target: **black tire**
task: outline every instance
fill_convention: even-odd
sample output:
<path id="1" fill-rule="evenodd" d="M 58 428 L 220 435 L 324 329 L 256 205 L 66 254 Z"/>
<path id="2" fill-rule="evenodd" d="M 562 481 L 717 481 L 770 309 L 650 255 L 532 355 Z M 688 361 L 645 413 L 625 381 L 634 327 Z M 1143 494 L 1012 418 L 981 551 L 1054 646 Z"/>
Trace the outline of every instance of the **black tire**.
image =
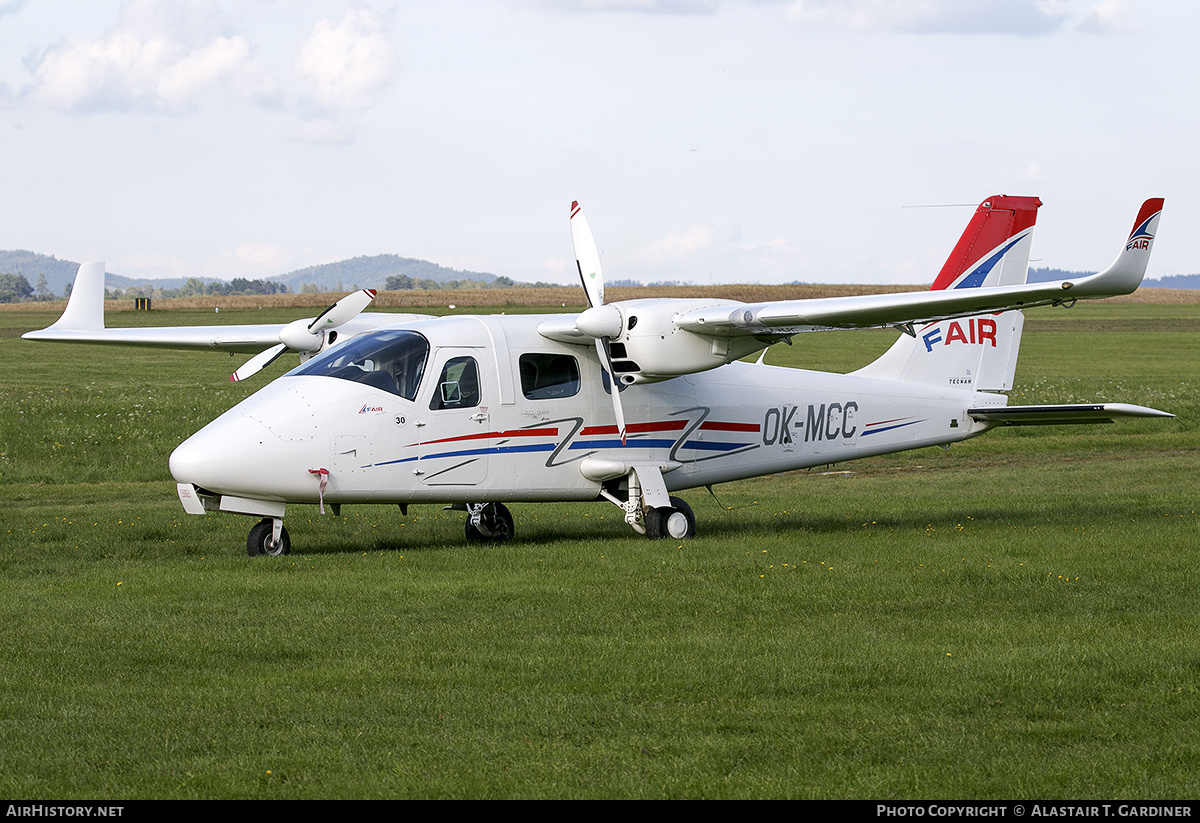
<path id="1" fill-rule="evenodd" d="M 670 506 L 651 509 L 646 513 L 646 536 L 651 539 L 661 539 L 668 538 L 678 540 L 692 538 L 695 534 L 696 523 L 694 513 L 688 504 L 680 498 L 670 497 Z"/>
<path id="2" fill-rule="evenodd" d="M 514 533 L 514 520 L 509 510 L 502 503 L 487 503 L 484 508 L 481 519 L 480 528 L 473 527 L 469 515 L 466 522 L 465 531 L 467 542 L 477 543 L 488 542 L 503 542 L 511 539 Z"/>
<path id="3" fill-rule="evenodd" d="M 290 553 L 290 540 L 286 527 L 281 530 L 279 541 L 277 545 L 272 545 L 273 523 L 271 519 L 263 519 L 250 530 L 247 542 L 248 556 L 268 555 L 273 556 L 282 556 Z"/>

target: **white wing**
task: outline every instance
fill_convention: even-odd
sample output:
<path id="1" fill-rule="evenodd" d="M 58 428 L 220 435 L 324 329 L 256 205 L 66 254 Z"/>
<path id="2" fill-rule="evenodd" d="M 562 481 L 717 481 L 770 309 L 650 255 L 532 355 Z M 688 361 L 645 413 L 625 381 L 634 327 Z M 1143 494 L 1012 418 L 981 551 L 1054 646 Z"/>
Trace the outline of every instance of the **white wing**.
<path id="1" fill-rule="evenodd" d="M 316 318 L 298 320 L 288 324 L 230 325 L 127 328 L 106 328 L 104 318 L 104 262 L 90 262 L 80 266 L 65 310 L 57 321 L 45 329 L 25 333 L 21 336 L 26 340 L 175 349 L 213 350 L 257 355 L 236 371 L 230 380 L 246 379 L 288 349 L 301 352 L 303 357 L 321 350 L 332 343 L 335 329 L 340 340 L 377 328 L 424 317 L 410 314 L 362 313 L 376 295 L 373 290 L 360 290 L 344 297 Z"/>
<path id="2" fill-rule="evenodd" d="M 901 326 L 966 316 L 1128 294 L 1137 289 L 1144 276 L 1162 208 L 1162 199 L 1146 200 L 1126 244 L 1112 265 L 1103 272 L 1078 279 L 1020 285 L 839 297 L 713 307 L 684 312 L 675 319 L 675 326 L 697 334 L 721 337 L 749 335 L 789 335 L 808 331 Z"/>

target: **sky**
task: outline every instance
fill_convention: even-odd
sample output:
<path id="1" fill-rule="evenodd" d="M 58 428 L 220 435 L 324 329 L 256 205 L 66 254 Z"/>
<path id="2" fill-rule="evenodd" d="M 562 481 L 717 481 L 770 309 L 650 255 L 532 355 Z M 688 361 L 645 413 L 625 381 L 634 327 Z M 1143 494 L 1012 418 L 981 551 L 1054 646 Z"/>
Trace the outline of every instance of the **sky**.
<path id="1" fill-rule="evenodd" d="M 0 249 L 25 249 L 74 261 L 105 260 L 109 271 L 132 277 L 265 277 L 357 256 L 390 253 L 526 281 L 577 282 L 569 230 L 570 203 L 579 200 L 597 239 L 606 279 L 708 283 L 931 283 L 978 202 L 998 193 L 1042 198 L 1032 266 L 1098 271 L 1114 259 L 1144 198 L 1167 198 L 1148 277 L 1200 272 L 1200 206 L 1187 194 L 1200 171 L 1199 3 L 1188 0 L 268 0 L 0 0 Z"/>

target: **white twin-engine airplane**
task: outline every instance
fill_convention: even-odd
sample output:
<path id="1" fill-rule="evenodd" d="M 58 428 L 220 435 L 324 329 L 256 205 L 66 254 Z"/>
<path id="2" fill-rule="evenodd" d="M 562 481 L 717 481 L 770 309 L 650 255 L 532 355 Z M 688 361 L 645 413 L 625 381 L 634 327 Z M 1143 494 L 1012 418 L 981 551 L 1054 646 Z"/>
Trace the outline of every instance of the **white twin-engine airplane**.
<path id="1" fill-rule="evenodd" d="M 934 283 L 926 292 L 751 303 L 714 299 L 646 299 L 604 303 L 599 254 L 578 203 L 571 204 L 571 229 L 579 271 L 590 307 L 579 314 L 440 317 L 362 312 L 376 293 L 365 289 L 340 300 L 317 319 L 272 326 L 104 329 L 102 262 L 81 265 L 67 308 L 52 327 L 23 335 L 25 339 L 258 352 L 230 378 L 245 379 L 288 349 L 299 351 L 304 362 L 193 434 L 169 457 L 182 505 L 190 513 L 231 512 L 263 518 L 248 533 L 249 554 L 287 554 L 291 542 L 282 522 L 288 503 L 330 505 L 335 515 L 347 503 L 442 503 L 465 512 L 469 540 L 505 540 L 513 535 L 513 519 L 504 502 L 611 500 L 634 530 L 652 538 L 694 535 L 695 516 L 676 491 L 898 451 L 957 442 L 1002 425 L 1109 422 L 1116 416 L 1172 417 L 1164 411 L 1122 404 L 1009 406 L 1004 392 L 1012 387 L 1025 308 L 1131 293 L 1143 279 L 1162 208 L 1163 199 L 1146 200 L 1116 261 L 1101 274 L 1051 283 L 1025 283 L 1039 199 L 998 195 L 982 202 Z M 747 356 L 806 331 L 894 327 L 905 332 L 881 358 L 851 374 L 830 374 L 740 361 Z"/>

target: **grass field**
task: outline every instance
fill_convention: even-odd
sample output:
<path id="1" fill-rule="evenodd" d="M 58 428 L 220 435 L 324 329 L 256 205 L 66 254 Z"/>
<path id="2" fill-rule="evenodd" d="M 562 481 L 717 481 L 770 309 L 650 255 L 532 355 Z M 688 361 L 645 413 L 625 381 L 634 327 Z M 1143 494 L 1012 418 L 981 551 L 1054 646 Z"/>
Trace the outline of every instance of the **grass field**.
<path id="1" fill-rule="evenodd" d="M 346 507 L 339 519 L 294 506 L 287 517 L 295 553 L 279 559 L 245 557 L 246 518 L 184 515 L 167 468 L 167 455 L 187 435 L 266 381 L 232 384 L 225 378 L 245 357 L 31 344 L 17 336 L 54 320 L 55 312 L 0 311 L 0 796 L 35 798 L 642 797 L 1011 798 L 1193 798 L 1200 795 L 1200 633 L 1197 497 L 1200 396 L 1200 304 L 1083 304 L 1028 313 L 1014 403 L 1123 400 L 1176 411 L 1180 420 L 996 431 L 971 442 L 722 486 L 685 495 L 697 513 L 699 537 L 685 543 L 638 539 L 610 504 L 514 506 L 518 539 L 500 549 L 466 545 L 460 515 L 433 507 Z M 812 334 L 770 351 L 768 362 L 833 370 L 855 369 L 883 351 L 894 332 Z M 109 323 L 209 323 L 212 308 L 114 316 Z M 294 320 L 294 309 L 222 309 L 223 323 Z"/>

